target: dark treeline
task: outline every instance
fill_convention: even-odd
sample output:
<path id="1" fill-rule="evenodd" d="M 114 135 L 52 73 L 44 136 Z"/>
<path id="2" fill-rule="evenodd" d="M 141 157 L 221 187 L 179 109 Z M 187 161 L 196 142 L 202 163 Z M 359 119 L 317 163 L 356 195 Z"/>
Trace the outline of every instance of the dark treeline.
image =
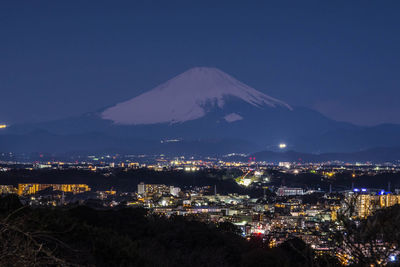
<path id="1" fill-rule="evenodd" d="M 339 266 L 337 259 L 327 255 L 321 256 L 300 239 L 288 236 L 288 240 L 277 247 L 272 248 L 268 246 L 270 237 L 252 236 L 249 241 L 241 237 L 239 229 L 229 222 L 217 223 L 204 223 L 193 220 L 189 217 L 175 216 L 168 218 L 155 215 L 142 208 L 129 208 L 121 206 L 110 209 L 96 209 L 86 206 L 45 207 L 35 208 L 22 205 L 17 196 L 10 195 L 0 198 L 0 266 L 281 266 Z M 340 214 L 339 221 L 344 230 L 333 230 L 330 234 L 337 247 L 333 254 L 345 251 L 351 255 L 351 266 L 380 266 L 382 262 L 389 263 L 388 266 L 398 266 L 398 261 L 392 263 L 386 262 L 392 255 L 396 255 L 400 242 L 400 205 L 381 210 L 364 220 L 356 221 Z"/>

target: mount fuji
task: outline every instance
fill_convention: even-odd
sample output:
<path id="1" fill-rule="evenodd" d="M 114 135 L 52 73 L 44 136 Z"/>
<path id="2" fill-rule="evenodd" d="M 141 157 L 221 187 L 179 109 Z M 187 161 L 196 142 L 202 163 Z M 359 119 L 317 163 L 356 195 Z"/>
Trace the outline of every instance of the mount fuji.
<path id="1" fill-rule="evenodd" d="M 215 68 L 197 67 L 183 73 L 149 91 L 124 102 L 114 104 L 99 111 L 61 120 L 32 124 L 14 125 L 0 133 L 0 147 L 2 151 L 18 151 L 22 152 L 37 151 L 57 152 L 64 151 L 117 151 L 145 153 L 189 153 L 196 154 L 242 152 L 251 152 L 268 149 L 273 149 L 283 142 L 291 149 L 306 152 L 335 152 L 354 151 L 381 146 L 400 146 L 400 142 L 397 137 L 400 133 L 400 127 L 396 125 L 384 125 L 373 127 L 362 127 L 332 120 L 313 110 L 299 107 L 293 107 L 283 101 L 276 99 L 248 86 L 229 75 Z"/>
<path id="2" fill-rule="evenodd" d="M 191 69 L 162 84 L 154 89 L 125 102 L 116 105 L 106 110 L 101 114 L 102 118 L 112 120 L 114 123 L 124 125 L 133 125 L 163 123 L 182 123 L 204 117 L 212 108 L 218 108 L 222 110 L 228 105 L 229 98 L 234 98 L 252 106 L 259 108 L 268 107 L 272 108 L 281 107 L 292 110 L 290 106 L 283 102 L 262 93 L 242 83 L 231 76 L 215 68 L 210 68 L 201 67 Z M 226 121 L 231 122 L 243 119 L 242 116 L 236 113 L 231 113 L 224 116 Z"/>

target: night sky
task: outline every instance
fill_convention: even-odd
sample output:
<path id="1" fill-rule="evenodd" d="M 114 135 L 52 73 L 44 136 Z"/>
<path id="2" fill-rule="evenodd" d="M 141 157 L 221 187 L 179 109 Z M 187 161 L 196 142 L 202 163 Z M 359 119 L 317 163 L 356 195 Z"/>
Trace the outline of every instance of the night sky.
<path id="1" fill-rule="evenodd" d="M 10 123 L 40 121 L 61 118 L 96 110 L 133 97 L 192 67 L 199 66 L 217 67 L 258 90 L 296 106 L 304 106 L 316 109 L 334 119 L 365 125 L 400 122 L 400 1 L 249 1 L 71 1 L 33 1 L 1 0 L 0 8 L 0 122 Z"/>

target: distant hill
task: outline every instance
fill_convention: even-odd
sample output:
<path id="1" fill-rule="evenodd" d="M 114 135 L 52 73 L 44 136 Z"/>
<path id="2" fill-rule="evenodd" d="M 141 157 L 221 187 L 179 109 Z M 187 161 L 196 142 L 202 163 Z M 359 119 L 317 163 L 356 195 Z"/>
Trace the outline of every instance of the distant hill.
<path id="1" fill-rule="evenodd" d="M 257 161 L 282 162 L 286 161 L 289 162 L 324 162 L 331 161 L 356 162 L 371 162 L 375 163 L 396 162 L 400 162 L 400 146 L 395 148 L 376 148 L 357 152 L 343 153 L 324 153 L 318 154 L 304 153 L 292 151 L 281 152 L 263 151 L 252 154 L 251 156 L 256 158 Z"/>

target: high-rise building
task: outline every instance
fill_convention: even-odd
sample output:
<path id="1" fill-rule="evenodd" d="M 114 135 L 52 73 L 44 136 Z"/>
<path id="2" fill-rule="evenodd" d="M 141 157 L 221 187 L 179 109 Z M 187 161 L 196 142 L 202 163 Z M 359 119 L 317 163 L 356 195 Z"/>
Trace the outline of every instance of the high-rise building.
<path id="1" fill-rule="evenodd" d="M 0 185 L 0 194 L 11 194 L 16 193 L 17 190 L 16 189 L 13 185 Z"/>
<path id="2" fill-rule="evenodd" d="M 380 191 L 382 192 L 378 193 L 379 194 L 369 193 L 367 189 L 353 189 L 353 191 L 347 193 L 346 198 L 346 203 L 344 208 L 348 210 L 354 210 L 354 214 L 348 214 L 354 216 L 361 218 L 365 218 L 373 214 L 377 210 L 381 208 L 389 207 L 400 203 L 400 195 L 395 195 L 389 192 Z"/>
<path id="3" fill-rule="evenodd" d="M 180 191 L 182 190 L 178 187 L 170 186 L 170 194 L 174 196 L 178 196 Z"/>
<path id="4" fill-rule="evenodd" d="M 158 184 L 144 184 L 142 181 L 139 185 L 138 183 L 138 194 L 144 196 L 149 196 L 155 194 L 170 194 L 170 187 L 166 186 L 168 185 Z"/>
<path id="5" fill-rule="evenodd" d="M 139 195 L 143 195 L 145 192 L 145 184 L 142 182 L 138 184 L 138 193 Z"/>
<path id="6" fill-rule="evenodd" d="M 37 192 L 51 187 L 53 190 L 76 194 L 83 193 L 91 190 L 91 189 L 88 185 L 84 184 L 43 184 L 33 183 L 31 184 L 18 184 L 18 189 L 17 191 L 18 195 L 28 195 L 37 193 Z"/>

